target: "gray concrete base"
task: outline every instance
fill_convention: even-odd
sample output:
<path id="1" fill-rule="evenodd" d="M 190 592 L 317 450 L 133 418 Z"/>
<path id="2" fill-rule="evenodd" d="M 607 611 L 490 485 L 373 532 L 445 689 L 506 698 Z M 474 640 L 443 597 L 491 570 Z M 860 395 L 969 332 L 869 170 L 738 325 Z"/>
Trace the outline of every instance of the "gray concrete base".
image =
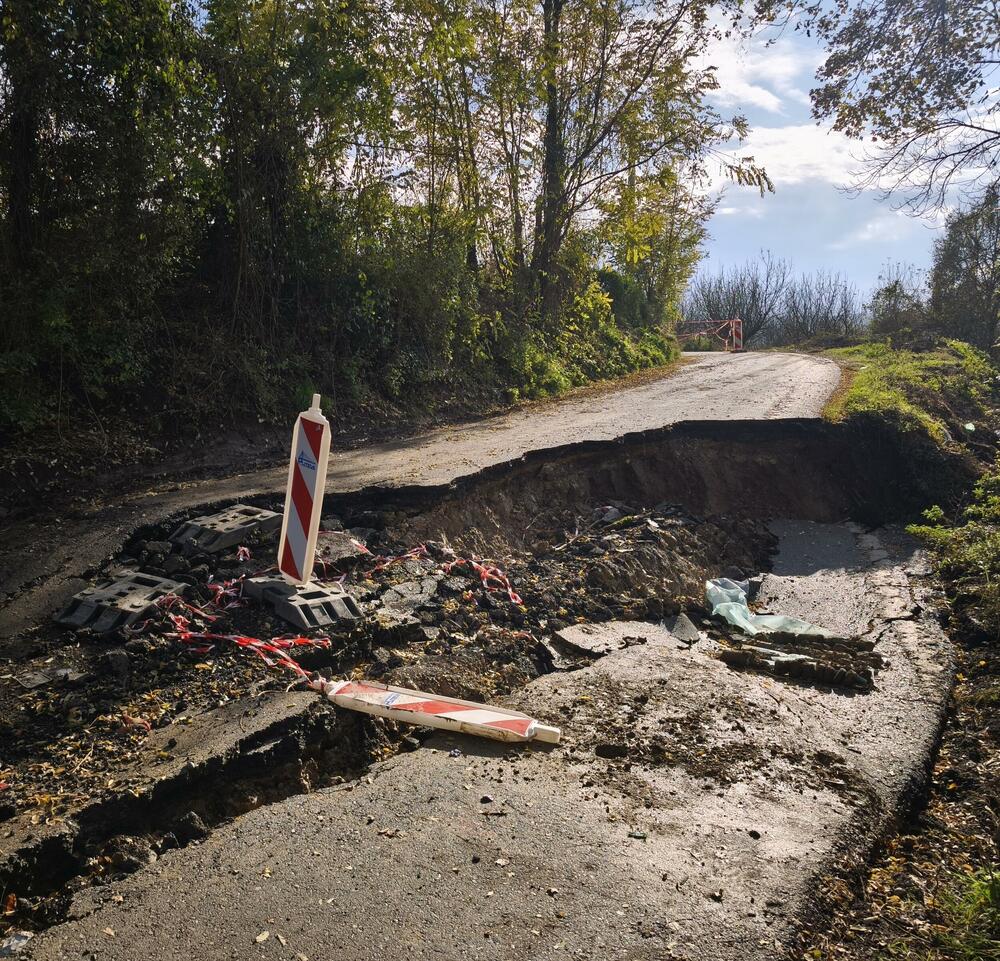
<path id="1" fill-rule="evenodd" d="M 244 504 L 238 504 L 215 514 L 196 517 L 182 525 L 170 535 L 170 542 L 184 546 L 187 550 L 214 553 L 242 544 L 252 534 L 277 530 L 281 526 L 282 514 Z"/>
<path id="2" fill-rule="evenodd" d="M 244 581 L 244 591 L 250 597 L 260 601 L 272 609 L 280 617 L 301 631 L 327 627 L 339 621 L 359 619 L 363 614 L 355 599 L 339 585 L 320 585 L 312 583 L 301 586 L 292 585 L 279 576 L 262 576 Z"/>
<path id="3" fill-rule="evenodd" d="M 86 628 L 96 633 L 106 633 L 133 623 L 150 610 L 158 599 L 168 594 L 182 595 L 189 589 L 187 584 L 150 574 L 128 570 L 120 572 L 114 580 L 84 590 L 75 595 L 65 609 L 57 615 L 56 620 L 60 624 L 78 629 Z"/>

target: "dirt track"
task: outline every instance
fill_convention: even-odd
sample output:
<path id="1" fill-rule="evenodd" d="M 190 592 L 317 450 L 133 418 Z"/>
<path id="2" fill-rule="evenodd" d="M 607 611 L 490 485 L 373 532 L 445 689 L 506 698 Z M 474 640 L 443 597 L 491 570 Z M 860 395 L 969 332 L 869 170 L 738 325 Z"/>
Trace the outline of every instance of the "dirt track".
<path id="1" fill-rule="evenodd" d="M 445 428 L 404 440 L 333 454 L 330 465 L 327 490 L 343 492 L 374 485 L 439 484 L 535 450 L 586 440 L 612 439 L 627 433 L 692 419 L 709 420 L 758 419 L 818 416 L 839 381 L 839 369 L 833 362 L 816 357 L 786 353 L 750 353 L 739 355 L 705 354 L 670 376 L 621 391 L 582 392 L 559 401 L 525 406 L 505 415 L 471 424 Z M 0 593 L 9 599 L 0 615 L 0 638 L 7 638 L 46 617 L 86 584 L 79 575 L 115 551 L 130 531 L 191 506 L 246 497 L 284 488 L 284 466 L 221 478 L 181 484 L 165 484 L 106 502 L 96 501 L 73 516 L 36 520 L 7 528 L 0 539 Z"/>

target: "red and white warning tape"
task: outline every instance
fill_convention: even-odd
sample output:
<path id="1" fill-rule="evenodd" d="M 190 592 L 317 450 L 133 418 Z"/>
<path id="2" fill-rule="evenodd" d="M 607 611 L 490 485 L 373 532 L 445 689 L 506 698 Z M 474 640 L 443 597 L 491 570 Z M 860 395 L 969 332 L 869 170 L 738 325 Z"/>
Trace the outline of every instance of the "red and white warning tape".
<path id="1" fill-rule="evenodd" d="M 455 567 L 465 566 L 471 569 L 479 576 L 484 588 L 489 592 L 495 592 L 499 589 L 492 582 L 496 582 L 507 594 L 512 603 L 519 605 L 523 605 L 523 600 L 512 587 L 507 576 L 498 566 L 487 566 L 475 560 L 466 558 L 458 558 L 441 566 L 443 571 L 450 574 Z"/>

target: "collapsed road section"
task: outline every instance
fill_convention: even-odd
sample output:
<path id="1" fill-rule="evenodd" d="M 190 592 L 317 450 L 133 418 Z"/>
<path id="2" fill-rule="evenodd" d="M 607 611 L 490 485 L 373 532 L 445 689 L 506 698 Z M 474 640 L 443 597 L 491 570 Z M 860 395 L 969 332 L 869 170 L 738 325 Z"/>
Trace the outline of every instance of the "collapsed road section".
<path id="1" fill-rule="evenodd" d="M 183 599 L 155 605 L 142 622 L 105 633 L 46 625 L 20 636 L 2 691 L 5 716 L 0 864 L 8 916 L 24 956 L 126 958 L 294 956 L 354 958 L 359 936 L 373 958 L 406 951 L 419 957 L 773 957 L 798 920 L 818 910 L 817 886 L 824 873 L 855 865 L 921 790 L 950 685 L 950 653 L 923 585 L 920 555 L 896 532 L 858 527 L 892 520 L 960 482 L 961 469 L 889 433 L 864 436 L 814 421 L 779 423 L 698 424 L 533 454 L 442 488 L 360 492 L 328 502 L 319 540 L 320 579 L 349 593 L 361 613 L 291 639 L 274 613 L 244 598 L 241 586 L 274 557 L 274 531 L 258 531 L 227 551 L 187 550 L 169 539 L 184 517 L 135 533 L 102 573 L 124 566 L 187 585 Z M 297 677 L 288 662 L 329 677 L 366 678 L 448 697 L 500 703 L 563 731 L 558 747 L 499 745 L 336 709 L 307 690 L 283 692 Z M 836 636 L 798 645 L 786 670 L 794 638 L 750 639 L 708 613 L 703 583 L 716 575 L 742 581 L 760 573 L 754 608 L 819 623 Z M 253 506 L 277 512 L 282 504 L 264 497 Z"/>

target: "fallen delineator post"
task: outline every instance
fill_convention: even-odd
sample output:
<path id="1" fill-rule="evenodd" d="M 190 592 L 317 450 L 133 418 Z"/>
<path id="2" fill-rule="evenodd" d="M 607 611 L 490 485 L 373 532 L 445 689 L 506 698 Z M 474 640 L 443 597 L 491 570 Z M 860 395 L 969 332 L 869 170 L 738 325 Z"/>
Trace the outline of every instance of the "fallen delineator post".
<path id="1" fill-rule="evenodd" d="M 476 735 L 507 742 L 535 740 L 557 744 L 561 735 L 560 729 L 543 724 L 523 713 L 504 708 L 365 681 L 330 681 L 319 679 L 310 684 L 337 706 L 411 724 Z"/>

